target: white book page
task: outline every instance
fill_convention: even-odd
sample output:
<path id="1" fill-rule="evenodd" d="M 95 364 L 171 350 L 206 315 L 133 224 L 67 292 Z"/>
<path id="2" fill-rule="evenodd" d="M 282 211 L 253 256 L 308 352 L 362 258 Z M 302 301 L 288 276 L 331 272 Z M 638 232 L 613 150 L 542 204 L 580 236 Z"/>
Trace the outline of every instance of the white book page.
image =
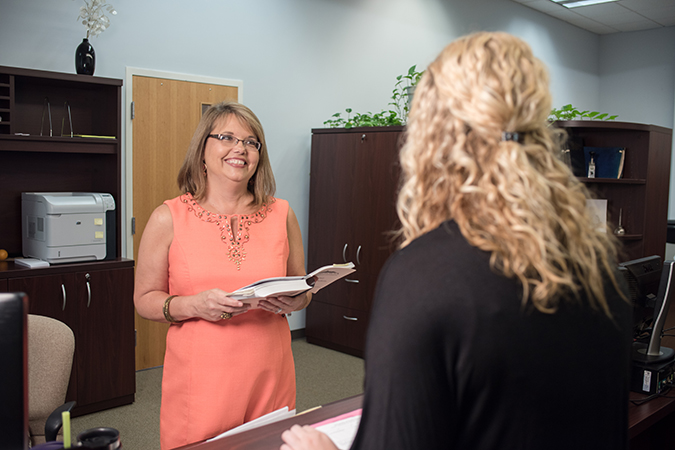
<path id="1" fill-rule="evenodd" d="M 215 437 L 206 441 L 208 442 L 216 440 L 245 431 L 259 427 L 295 416 L 296 410 L 294 409 L 289 411 L 288 406 L 275 411 L 229 430 Z"/>

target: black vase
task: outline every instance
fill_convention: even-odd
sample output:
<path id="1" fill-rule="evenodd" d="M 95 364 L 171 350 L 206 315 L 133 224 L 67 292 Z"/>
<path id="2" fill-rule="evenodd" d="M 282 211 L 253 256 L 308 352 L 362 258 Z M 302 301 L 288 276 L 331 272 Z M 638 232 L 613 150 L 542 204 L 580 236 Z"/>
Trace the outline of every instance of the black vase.
<path id="1" fill-rule="evenodd" d="M 93 75 L 95 68 L 95 53 L 94 49 L 89 42 L 87 38 L 84 38 L 81 44 L 76 48 L 75 61 L 76 71 L 78 74 Z"/>

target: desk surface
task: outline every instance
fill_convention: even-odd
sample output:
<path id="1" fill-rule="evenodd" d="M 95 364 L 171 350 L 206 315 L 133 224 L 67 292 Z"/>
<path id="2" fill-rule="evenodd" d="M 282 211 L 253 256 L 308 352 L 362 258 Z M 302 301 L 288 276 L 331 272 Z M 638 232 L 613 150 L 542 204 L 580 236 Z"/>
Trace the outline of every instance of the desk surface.
<path id="1" fill-rule="evenodd" d="M 251 430 L 211 442 L 203 442 L 181 447 L 180 450 L 219 450 L 223 449 L 234 450 L 265 450 L 278 449 L 282 444 L 281 433 L 295 424 L 303 425 L 316 423 L 354 410 L 362 407 L 363 395 L 359 395 L 329 404 L 315 410 L 255 429 Z M 640 405 L 629 404 L 629 439 L 632 439 L 651 427 L 675 411 L 675 394 L 667 397 L 658 397 Z M 638 400 L 647 396 L 630 392 L 630 400 Z"/>
<path id="2" fill-rule="evenodd" d="M 278 449 L 283 443 L 281 436 L 282 432 L 288 429 L 294 424 L 305 425 L 317 423 L 357 409 L 362 407 L 363 395 L 352 397 L 325 405 L 318 409 L 258 428 L 247 431 L 210 442 L 202 442 L 181 447 L 180 450 L 194 449 L 203 450 L 218 450 L 222 449 L 233 450 L 271 450 Z"/>
<path id="3" fill-rule="evenodd" d="M 632 439 L 655 424 L 671 414 L 675 411 L 675 394 L 671 392 L 670 395 L 658 397 L 648 401 L 640 405 L 636 405 L 632 403 L 629 404 L 629 418 L 628 422 L 629 428 L 629 439 Z M 638 400 L 645 399 L 646 395 L 630 392 L 630 400 Z"/>

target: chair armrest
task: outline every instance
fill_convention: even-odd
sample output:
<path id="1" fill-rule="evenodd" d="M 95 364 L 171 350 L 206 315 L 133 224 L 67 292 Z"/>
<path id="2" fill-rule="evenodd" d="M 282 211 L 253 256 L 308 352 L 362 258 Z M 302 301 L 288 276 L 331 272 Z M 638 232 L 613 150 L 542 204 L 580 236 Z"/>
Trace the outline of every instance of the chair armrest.
<path id="1" fill-rule="evenodd" d="M 48 418 L 45 425 L 45 438 L 46 442 L 55 441 L 58 433 L 62 426 L 62 412 L 67 411 L 71 411 L 76 404 L 75 400 L 64 404 L 59 407 L 52 412 Z"/>

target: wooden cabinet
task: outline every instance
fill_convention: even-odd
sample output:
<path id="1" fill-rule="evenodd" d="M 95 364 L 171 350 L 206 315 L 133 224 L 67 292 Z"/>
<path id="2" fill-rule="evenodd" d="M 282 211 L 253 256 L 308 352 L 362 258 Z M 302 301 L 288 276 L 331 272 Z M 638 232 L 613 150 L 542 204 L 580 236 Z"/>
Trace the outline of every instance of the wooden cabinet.
<path id="1" fill-rule="evenodd" d="M 622 261 L 630 260 L 652 255 L 660 255 L 663 260 L 665 255 L 671 159 L 672 130 L 657 126 L 632 123 L 595 121 L 563 121 L 555 123 L 559 127 L 565 129 L 570 137 L 589 147 L 624 147 L 626 151 L 623 175 L 621 179 L 580 178 L 597 197 L 608 201 L 608 222 L 613 230 L 618 223 L 619 214 L 622 210 L 622 227 L 626 230 L 626 234 L 618 237 L 623 245 Z"/>
<path id="2" fill-rule="evenodd" d="M 395 205 L 399 174 L 398 151 L 402 127 L 313 130 L 310 181 L 310 213 L 308 239 L 308 263 L 310 271 L 326 264 L 352 261 L 356 266 L 356 272 L 316 294 L 306 314 L 306 333 L 307 341 L 362 357 L 369 313 L 378 275 L 385 261 L 395 248 L 390 231 L 397 228 Z"/>
<path id="3" fill-rule="evenodd" d="M 8 290 L 14 292 L 27 292 L 29 299 L 29 313 L 53 317 L 67 324 L 75 334 L 75 354 L 67 400 L 77 401 L 77 409 L 73 414 L 78 415 L 133 402 L 135 389 L 133 302 L 128 300 L 133 298 L 133 261 L 117 261 L 111 262 L 74 264 L 66 266 L 55 266 L 45 269 L 13 271 L 7 281 Z"/>
<path id="4" fill-rule="evenodd" d="M 23 291 L 29 295 L 29 313 L 54 317 L 68 324 L 76 335 L 75 358 L 67 399 L 78 401 L 73 414 L 78 415 L 133 402 L 135 389 L 133 283 L 133 260 L 119 258 L 121 247 L 122 186 L 121 181 L 121 94 L 122 80 L 33 70 L 0 66 L 0 236 L 0 248 L 6 249 L 11 257 L 22 256 L 21 215 L 21 192 L 99 192 L 112 194 L 116 207 L 116 233 L 107 239 L 115 239 L 115 253 L 110 260 L 71 264 L 58 264 L 42 269 L 26 269 L 15 265 L 13 261 L 0 262 L 0 291 Z"/>
<path id="5" fill-rule="evenodd" d="M 402 127 L 333 129 L 313 129 L 310 182 L 310 211 L 308 241 L 308 270 L 333 262 L 353 261 L 358 271 L 316 294 L 306 313 L 306 334 L 308 342 L 363 357 L 366 330 L 377 278 L 386 259 L 395 249 L 389 232 L 398 228 L 395 206 L 399 178 L 398 155 L 402 133 Z M 622 261 L 653 255 L 665 256 L 672 130 L 658 126 L 617 122 L 585 121 L 568 121 L 555 123 L 575 139 L 583 141 L 583 145 L 598 147 L 626 147 L 626 157 L 622 179 L 581 179 L 597 197 L 608 200 L 608 221 L 617 225 L 620 208 L 626 234 L 619 237 L 623 245 Z"/>

